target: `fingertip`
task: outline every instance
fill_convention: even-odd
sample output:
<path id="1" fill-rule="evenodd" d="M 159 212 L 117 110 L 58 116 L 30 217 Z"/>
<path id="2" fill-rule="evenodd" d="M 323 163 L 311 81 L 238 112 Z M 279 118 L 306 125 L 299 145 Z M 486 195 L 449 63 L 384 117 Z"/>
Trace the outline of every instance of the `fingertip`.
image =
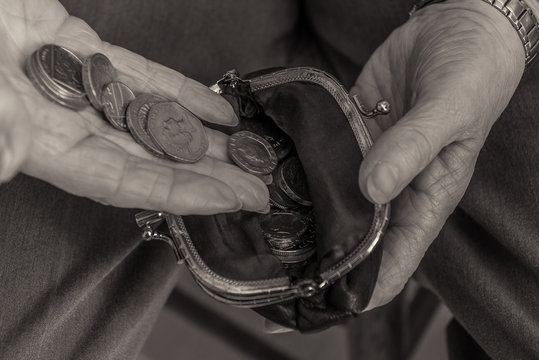
<path id="1" fill-rule="evenodd" d="M 243 209 L 249 211 L 261 213 L 265 213 L 269 212 L 269 193 L 266 185 L 259 179 L 253 176 L 253 179 L 250 180 L 251 185 L 250 189 L 246 187 L 243 189 L 246 190 L 241 192 L 238 195 L 243 204 Z"/>
<path id="2" fill-rule="evenodd" d="M 177 215 L 210 215 L 222 213 L 226 213 L 238 211 L 243 207 L 243 203 L 231 187 L 223 182 L 216 179 L 197 174 L 196 177 L 188 179 L 181 179 L 177 180 L 179 185 L 175 187 L 163 202 L 167 206 L 162 206 L 162 204 L 154 204 L 153 206 Z"/>
<path id="3" fill-rule="evenodd" d="M 397 168 L 391 164 L 387 163 L 377 163 L 369 175 L 367 175 L 365 183 L 365 190 L 364 194 L 374 203 L 379 204 L 383 204 L 388 202 L 393 199 L 396 195 L 399 180 Z"/>
<path id="4" fill-rule="evenodd" d="M 208 88 L 204 87 L 204 92 L 207 97 L 207 101 L 210 106 L 214 110 L 208 114 L 208 118 L 204 120 L 227 126 L 237 126 L 239 123 L 239 119 L 235 113 L 231 104 L 227 101 L 220 95 L 215 93 Z"/>
<path id="5" fill-rule="evenodd" d="M 207 87 L 200 83 L 192 79 L 183 77 L 183 84 L 177 94 L 175 100 L 187 108 L 201 119 L 209 122 L 229 126 L 233 126 L 237 125 L 239 121 L 230 103 L 220 95 L 212 91 Z"/>

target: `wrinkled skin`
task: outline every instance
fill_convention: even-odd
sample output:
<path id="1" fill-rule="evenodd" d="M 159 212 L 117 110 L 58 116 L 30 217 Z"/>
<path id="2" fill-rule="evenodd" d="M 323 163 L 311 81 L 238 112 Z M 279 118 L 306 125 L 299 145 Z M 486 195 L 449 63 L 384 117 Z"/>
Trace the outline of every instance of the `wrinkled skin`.
<path id="1" fill-rule="evenodd" d="M 392 202 L 392 217 L 385 237 L 382 267 L 369 309 L 384 304 L 398 294 L 415 270 L 426 250 L 462 197 L 472 175 L 477 156 L 491 127 L 508 103 L 523 73 L 524 56 L 519 38 L 507 20 L 487 3 L 449 0 L 423 9 L 391 35 L 372 56 L 352 89 L 370 107 L 380 98 L 389 100 L 394 108 L 389 116 L 368 121 L 377 140 L 360 169 L 359 185 L 365 196 L 375 203 Z M 0 181 L 8 181 L 18 170 L 49 182 L 68 192 L 115 206 L 165 210 L 177 214 L 210 214 L 244 209 L 262 211 L 266 209 L 268 197 L 266 188 L 262 182 L 231 165 L 226 154 L 226 135 L 207 129 L 210 142 L 208 153 L 199 163 L 191 165 L 178 164 L 153 158 L 132 141 L 129 135 L 113 129 L 103 121 L 101 115 L 89 108 L 77 113 L 48 102 L 33 87 L 23 72 L 24 60 L 43 43 L 55 43 L 73 50 L 82 56 L 101 51 L 109 57 L 121 73 L 121 79 L 136 92 L 154 92 L 176 100 L 207 121 L 232 125 L 237 121 L 227 103 L 200 84 L 123 49 L 101 42 L 95 33 L 81 20 L 69 16 L 58 2 L 51 0 L 4 0 L 0 5 L 0 34 L 4 50 L 0 54 Z M 269 332 L 281 332 L 282 328 L 268 323 Z"/>
<path id="2" fill-rule="evenodd" d="M 108 56 L 120 73 L 119 78 L 136 93 L 149 92 L 156 93 L 177 101 L 206 121 L 234 126 L 237 120 L 230 105 L 219 96 L 200 84 L 176 72 L 149 61 L 124 49 L 102 42 L 86 23 L 69 15 L 56 0 L 5 0 L 0 3 L 0 35 L 3 48 L 0 54 L 0 181 L 8 181 L 18 170 L 48 182 L 68 192 L 114 206 L 162 210 L 177 214 L 212 214 L 239 210 L 266 211 L 268 199 L 267 187 L 257 178 L 247 174 L 231 164 L 227 154 L 227 135 L 206 128 L 210 145 L 206 156 L 196 164 L 180 164 L 154 158 L 134 142 L 128 134 L 115 130 L 103 120 L 102 116 L 90 107 L 78 113 L 49 102 L 34 89 L 24 72 L 24 62 L 37 48 L 46 43 L 55 43 L 71 50 L 83 57 L 100 51 Z"/>
<path id="3" fill-rule="evenodd" d="M 368 309 L 385 304 L 400 292 L 419 264 L 425 252 L 463 196 L 471 178 L 477 157 L 492 126 L 507 105 L 519 82 L 524 68 L 524 52 L 519 37 L 506 18 L 490 5 L 480 2 L 448 1 L 421 9 L 412 19 L 394 31 L 372 56 L 361 73 L 352 91 L 371 106 L 380 98 L 389 100 L 394 108 L 389 116 L 372 120 L 368 123 L 378 137 L 360 169 L 359 182 L 363 194 L 376 204 L 392 201 L 392 216 L 385 236 L 382 265 L 375 290 Z"/>
<path id="4" fill-rule="evenodd" d="M 390 115 L 365 120 L 375 140 L 360 169 L 359 184 L 363 194 L 374 203 L 392 202 L 391 218 L 384 238 L 382 264 L 373 295 L 366 311 L 390 302 L 403 288 L 418 266 L 423 256 L 463 196 L 471 178 L 478 155 L 492 126 L 508 104 L 521 78 L 524 67 L 524 53 L 521 41 L 507 19 L 490 5 L 479 1 L 448 0 L 442 3 L 428 6 L 418 12 L 407 22 L 395 30 L 371 56 L 350 92 L 356 95 L 371 109 L 379 99 L 386 99 L 392 104 Z M 266 331 L 272 333 L 292 331 L 267 320 Z"/>

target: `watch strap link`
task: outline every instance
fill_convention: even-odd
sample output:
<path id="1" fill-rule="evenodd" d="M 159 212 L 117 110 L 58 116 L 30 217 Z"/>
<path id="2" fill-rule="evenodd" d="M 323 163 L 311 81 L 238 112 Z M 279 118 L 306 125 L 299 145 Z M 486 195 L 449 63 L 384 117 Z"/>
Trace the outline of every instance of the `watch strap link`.
<path id="1" fill-rule="evenodd" d="M 521 0 L 480 0 L 493 6 L 506 17 L 517 32 L 523 44 L 525 53 L 525 63 L 527 67 L 536 57 L 539 51 L 539 24 L 531 9 L 527 6 L 525 2 Z M 420 9 L 428 5 L 442 2 L 446 0 L 421 0 L 414 5 L 410 12 L 410 16 Z"/>

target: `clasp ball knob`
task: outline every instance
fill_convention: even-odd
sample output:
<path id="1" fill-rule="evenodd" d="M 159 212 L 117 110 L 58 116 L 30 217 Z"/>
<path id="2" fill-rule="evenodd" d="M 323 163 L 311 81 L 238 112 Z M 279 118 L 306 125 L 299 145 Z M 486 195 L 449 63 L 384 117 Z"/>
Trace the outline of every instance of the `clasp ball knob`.
<path id="1" fill-rule="evenodd" d="M 385 100 L 381 100 L 377 102 L 376 107 L 376 111 L 377 113 L 385 115 L 390 113 L 391 109 L 391 106 L 389 102 Z"/>

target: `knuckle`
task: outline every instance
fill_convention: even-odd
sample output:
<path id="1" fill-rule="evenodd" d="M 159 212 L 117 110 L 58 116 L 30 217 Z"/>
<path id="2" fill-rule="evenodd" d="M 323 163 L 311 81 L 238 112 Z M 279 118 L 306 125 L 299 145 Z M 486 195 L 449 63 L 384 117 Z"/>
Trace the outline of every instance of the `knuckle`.
<path id="1" fill-rule="evenodd" d="M 433 195 L 430 197 L 432 207 L 441 210 L 445 213 L 453 210 L 462 197 L 473 172 L 473 164 L 477 155 L 477 151 L 462 142 L 452 144 L 441 151 L 433 167 L 431 182 L 427 191 Z"/>
<path id="2" fill-rule="evenodd" d="M 401 154 L 406 165 L 417 166 L 416 164 L 426 165 L 430 161 L 433 156 L 436 146 L 432 137 L 426 135 L 424 131 L 415 126 L 406 126 L 408 125 L 402 127 L 396 145 L 396 151 Z"/>

